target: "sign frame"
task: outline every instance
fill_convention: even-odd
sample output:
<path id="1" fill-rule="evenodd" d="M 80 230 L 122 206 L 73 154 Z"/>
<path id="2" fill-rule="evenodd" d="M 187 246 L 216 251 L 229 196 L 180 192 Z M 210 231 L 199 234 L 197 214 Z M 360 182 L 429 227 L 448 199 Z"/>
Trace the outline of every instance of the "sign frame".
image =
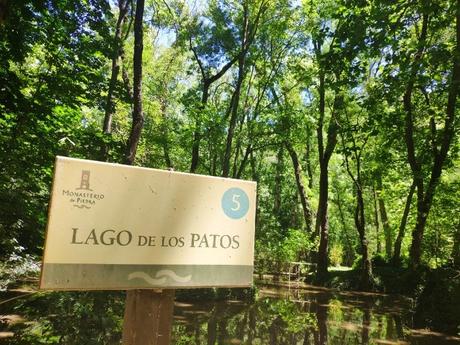
<path id="1" fill-rule="evenodd" d="M 231 288 L 253 286 L 253 270 L 256 200 L 256 182 L 123 165 L 57 156 L 54 170 L 40 281 L 40 290 L 112 290 L 163 289 L 220 287 Z M 160 214 L 170 215 L 171 228 L 166 221 L 161 231 L 156 228 L 151 234 L 181 229 L 177 220 L 186 215 L 187 224 L 202 224 L 208 230 L 214 226 L 219 229 L 205 240 L 207 232 L 197 229 L 193 233 L 184 230 L 182 250 L 176 250 L 176 254 L 183 253 L 183 258 L 171 259 L 162 247 L 164 238 L 156 237 L 154 245 L 150 247 L 163 254 L 158 257 L 162 262 L 154 264 L 151 260 L 147 263 L 139 262 L 140 257 L 138 252 L 149 247 L 147 233 L 134 230 L 113 229 L 115 223 L 121 219 L 119 214 L 112 214 L 114 221 L 108 220 L 104 229 L 107 235 L 115 235 L 117 230 L 119 238 L 109 237 L 103 240 L 97 226 L 88 226 L 85 235 L 80 225 L 65 227 L 66 221 L 75 221 L 76 214 L 84 214 L 101 217 L 103 207 L 121 206 L 107 192 L 113 181 L 118 181 L 144 196 L 152 194 L 151 198 L 165 197 L 160 212 L 144 209 L 127 221 L 138 222 L 137 216 L 153 213 L 150 217 Z M 134 255 L 138 257 L 133 262 L 122 263 L 117 255 L 124 253 L 129 231 L 140 246 L 133 245 L 133 238 L 129 244 L 130 249 L 138 249 Z M 179 211 L 173 200 L 166 195 L 162 185 L 171 180 L 175 181 L 171 186 L 176 200 L 184 210 Z M 181 205 L 179 191 L 183 187 L 186 191 L 202 191 L 194 198 L 184 197 Z M 116 259 L 116 263 L 107 263 L 107 247 L 118 245 L 111 260 Z M 94 262 L 98 256 L 91 257 L 99 247 L 106 253 L 101 263 Z M 152 175 L 159 179 L 159 185 L 153 185 L 151 179 L 136 181 L 136 177 Z M 138 202 L 128 197 L 129 203 L 123 206 L 127 211 L 133 211 Z M 59 242 L 54 236 L 61 236 L 57 228 L 66 230 L 66 243 Z M 88 252 L 81 262 L 75 262 L 79 247 Z M 204 259 L 189 253 L 197 253 L 201 250 L 207 255 Z M 100 175 L 103 170 L 112 171 L 111 175 L 104 178 Z M 67 185 L 66 173 L 71 175 L 72 189 Z M 199 203 L 209 197 L 210 205 Z M 125 277 L 125 284 L 119 283 L 120 276 Z M 220 256 L 219 250 L 231 253 Z M 171 217 L 173 210 L 178 213 L 177 217 Z M 55 212 L 63 212 L 65 220 L 59 219 L 62 215 Z M 247 231 L 247 233 L 234 235 L 239 231 Z M 225 255 L 230 258 L 229 265 L 225 260 Z M 199 211 L 195 219 L 190 216 Z M 89 221 L 82 221 L 87 225 L 93 224 Z M 168 258 L 172 260 L 172 265 L 167 262 Z M 75 182 L 77 174 L 80 181 Z M 229 230 L 233 236 L 226 234 Z M 218 193 L 217 198 L 212 193 Z"/>

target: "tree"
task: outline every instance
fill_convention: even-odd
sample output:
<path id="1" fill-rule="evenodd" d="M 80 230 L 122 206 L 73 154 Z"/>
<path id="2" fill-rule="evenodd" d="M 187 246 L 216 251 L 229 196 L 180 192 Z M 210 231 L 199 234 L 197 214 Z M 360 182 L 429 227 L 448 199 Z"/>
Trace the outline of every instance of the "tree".
<path id="1" fill-rule="evenodd" d="M 125 21 L 126 21 L 130 6 L 130 0 L 118 0 L 118 18 L 116 24 L 113 45 L 111 73 L 105 108 L 105 113 L 103 127 L 103 132 L 109 135 L 112 131 L 112 120 L 114 112 L 115 112 L 114 95 L 120 70 L 120 58 L 123 53 L 123 39 L 126 39 L 127 35 L 123 35 L 123 28 Z M 127 30 L 129 34 L 129 28 Z"/>
<path id="2" fill-rule="evenodd" d="M 142 63 L 143 41 L 143 18 L 145 2 L 144 0 L 137 0 L 136 7 L 134 25 L 134 32 L 135 40 L 134 44 L 133 67 L 133 109 L 132 118 L 133 118 L 130 136 L 128 142 L 125 160 L 127 164 L 132 165 L 134 161 L 138 144 L 140 139 L 142 129 L 144 122 L 144 118 L 142 106 Z"/>
<path id="3" fill-rule="evenodd" d="M 431 146 L 431 155 L 429 164 L 424 162 L 422 153 L 417 153 L 415 138 L 415 126 L 413 96 L 416 87 L 420 90 L 421 96 L 425 98 L 426 106 L 431 107 L 433 102 L 439 102 L 440 100 L 433 100 L 428 90 L 429 86 L 424 81 L 419 79 L 424 74 L 423 67 L 434 72 L 438 66 L 425 67 L 424 61 L 427 54 L 429 29 L 441 30 L 440 25 L 444 25 L 446 18 L 442 18 L 439 23 L 435 19 L 440 8 L 429 8 L 422 1 L 420 10 L 421 20 L 421 30 L 416 42 L 416 48 L 409 70 L 409 74 L 403 97 L 405 116 L 405 140 L 407 148 L 407 159 L 413 174 L 413 178 L 417 189 L 417 218 L 415 227 L 412 233 L 412 243 L 410 251 L 411 267 L 415 270 L 420 264 L 421 260 L 423 236 L 427 219 L 430 211 L 437 186 L 444 166 L 448 157 L 448 153 L 454 136 L 457 98 L 459 90 L 460 78 L 460 0 L 454 4 L 455 22 L 455 44 L 451 53 L 452 67 L 450 74 L 447 95 L 446 103 L 443 120 L 443 129 L 437 129 L 434 111 L 428 112 L 430 127 L 429 139 Z M 429 178 L 425 180 L 425 171 L 429 172 Z M 430 20 L 433 22 L 430 27 Z M 429 13 L 430 9 L 434 13 Z"/>
<path id="4" fill-rule="evenodd" d="M 317 273 L 320 281 L 325 279 L 327 273 L 328 259 L 329 228 L 328 221 L 329 187 L 329 177 L 328 168 L 331 157 L 336 148 L 340 114 L 343 108 L 344 88 L 355 85 L 362 72 L 358 55 L 362 52 L 365 45 L 364 16 L 353 6 L 362 7 L 361 2 L 347 4 L 348 8 L 342 6 L 340 2 L 327 2 L 312 2 L 306 6 L 305 10 L 310 18 L 307 22 L 308 27 L 311 31 L 313 54 L 316 70 L 317 119 L 316 134 L 319 166 L 320 170 L 319 183 L 319 196 L 315 229 L 315 233 L 320 236 L 318 252 L 318 260 Z M 329 116 L 327 116 L 328 94 L 333 99 Z"/>
<path id="5" fill-rule="evenodd" d="M 364 109 L 359 109 L 359 105 L 355 103 L 350 109 L 345 109 L 343 120 L 341 123 L 340 132 L 343 155 L 347 172 L 353 182 L 356 201 L 354 216 L 355 225 L 359 235 L 362 259 L 362 270 L 360 288 L 367 290 L 373 287 L 373 283 L 372 266 L 370 257 L 370 253 L 368 237 L 366 231 L 365 205 L 364 196 L 364 186 L 362 164 L 363 153 L 366 146 L 372 133 L 372 128 L 369 128 L 369 123 Z"/>
<path id="6" fill-rule="evenodd" d="M 55 155 L 73 155 L 79 157 L 96 158 L 100 155 L 89 147 L 101 147 L 100 118 L 95 121 L 102 103 L 99 94 L 106 84 L 103 68 L 108 57 L 109 25 L 112 16 L 108 2 L 95 0 L 83 3 L 69 0 L 60 2 L 8 1 L 8 15 L 0 27 L 0 54 L 5 58 L 0 61 L 0 142 L 3 149 L 0 153 L 0 205 L 0 234 L 2 246 L 2 254 L 9 253 L 19 246 L 32 253 L 41 253 L 46 217 L 46 211 Z M 90 108 L 95 110 L 91 116 L 83 110 Z"/>

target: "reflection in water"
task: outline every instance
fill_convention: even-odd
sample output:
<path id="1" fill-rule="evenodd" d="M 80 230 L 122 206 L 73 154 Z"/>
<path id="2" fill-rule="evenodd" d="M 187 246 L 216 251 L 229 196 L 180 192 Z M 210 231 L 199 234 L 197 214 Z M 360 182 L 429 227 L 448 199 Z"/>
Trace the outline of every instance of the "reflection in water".
<path id="1" fill-rule="evenodd" d="M 175 303 L 172 345 L 247 345 L 251 344 L 270 345 L 355 345 L 388 344 L 437 345 L 460 344 L 460 339 L 422 330 L 411 330 L 410 301 L 392 296 L 347 292 L 341 293 L 305 285 L 294 289 L 279 287 L 261 287 L 256 303 L 247 303 L 235 301 L 213 302 Z M 0 297 L 0 343 L 12 345 L 35 344 L 120 344 L 124 297 L 122 293 L 86 293 L 39 293 L 32 296 L 1 304 L 1 300 L 7 300 L 5 296 Z"/>

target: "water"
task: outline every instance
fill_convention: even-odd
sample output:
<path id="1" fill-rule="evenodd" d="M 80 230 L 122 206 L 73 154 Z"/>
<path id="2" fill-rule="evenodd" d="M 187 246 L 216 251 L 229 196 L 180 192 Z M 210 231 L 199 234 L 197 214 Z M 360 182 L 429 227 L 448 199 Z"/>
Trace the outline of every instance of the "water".
<path id="1" fill-rule="evenodd" d="M 280 287 L 266 285 L 259 288 L 256 302 L 227 301 L 221 302 L 175 302 L 172 345 L 229 345 L 233 344 L 288 345 L 343 345 L 392 344 L 437 345 L 460 344 L 460 338 L 423 330 L 412 330 L 411 300 L 399 297 L 379 294 L 352 292 L 339 292 L 306 285 Z M 120 292 L 102 292 L 68 293 L 35 293 L 0 304 L 0 344 L 16 345 L 23 344 L 119 344 L 121 335 L 124 295 Z M 15 291 L 0 297 L 3 301 L 22 295 L 25 291 Z"/>

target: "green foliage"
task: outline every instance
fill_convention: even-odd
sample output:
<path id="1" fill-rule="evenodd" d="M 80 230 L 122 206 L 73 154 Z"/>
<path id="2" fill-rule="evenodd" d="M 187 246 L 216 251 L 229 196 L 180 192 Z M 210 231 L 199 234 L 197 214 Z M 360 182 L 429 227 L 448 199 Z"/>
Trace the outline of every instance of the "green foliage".
<path id="1" fill-rule="evenodd" d="M 280 258 L 283 262 L 296 261 L 302 257 L 302 253 L 308 252 L 314 248 L 315 244 L 316 243 L 312 242 L 309 236 L 305 231 L 294 229 L 289 229 L 287 235 L 282 243 L 279 245 L 280 249 Z"/>
<path id="2" fill-rule="evenodd" d="M 333 245 L 329 252 L 330 262 L 333 266 L 340 266 L 342 263 L 344 253 L 343 252 L 343 248 L 340 244 L 336 244 L 334 245 Z"/>
<path id="3" fill-rule="evenodd" d="M 453 334 L 458 334 L 460 329 L 460 279 L 459 272 L 451 269 L 438 269 L 431 272 L 428 276 L 428 280 L 420 296 L 417 301 L 417 305 L 415 313 L 415 322 L 417 326 L 428 327 Z"/>
<path id="4" fill-rule="evenodd" d="M 16 239 L 11 239 L 13 249 L 5 260 L 0 263 L 0 292 L 5 291 L 15 285 L 20 281 L 26 279 L 37 279 L 40 270 L 40 266 L 37 262 L 36 258 L 29 254 L 23 254 L 24 248 L 19 246 Z"/>
<path id="5" fill-rule="evenodd" d="M 455 4 L 451 1 L 426 2 L 350 1 L 230 1 L 212 0 L 196 6 L 184 1 L 147 2 L 144 26 L 143 101 L 144 125 L 135 163 L 144 166 L 189 172 L 194 145 L 199 137 L 199 163 L 197 173 L 218 176 L 222 173 L 232 118 L 235 114 L 230 153 L 230 177 L 257 181 L 256 250 L 256 272 L 272 272 L 292 261 L 314 262 L 319 241 L 317 234 L 307 233 L 301 200 L 307 200 L 313 213 L 313 224 L 319 200 L 321 145 L 336 144 L 327 169 L 329 181 L 328 198 L 329 262 L 360 268 L 362 250 L 356 226 L 356 195 L 359 188 L 364 205 L 362 222 L 381 288 L 394 291 L 399 281 L 406 292 L 413 281 L 412 293 L 421 290 L 425 280 L 417 281 L 389 266 L 384 244 L 393 250 L 413 177 L 420 177 L 427 186 L 445 130 L 446 108 L 452 76 L 452 62 L 456 45 Z M 134 44 L 130 12 L 123 26 L 123 46 L 114 93 L 115 111 L 110 135 L 102 133 L 112 61 L 117 10 L 113 0 L 52 0 L 48 1 L 8 0 L 8 15 L 0 25 L 0 253 L 5 285 L 28 274 L 33 265 L 29 259 L 42 254 L 53 163 L 56 155 L 122 162 L 131 126 L 132 51 Z M 435 187 L 422 242 L 422 263 L 431 268 L 451 266 L 459 229 L 460 193 L 458 122 L 457 118 L 441 175 Z M 415 175 L 408 165 L 405 96 L 412 81 L 413 139 L 420 173 Z M 420 183 L 411 202 L 402 245 L 402 267 L 407 264 L 421 193 Z M 61 342 L 51 330 L 55 322 L 48 320 L 35 330 L 51 343 Z M 195 298 L 234 297 L 228 290 L 206 290 L 196 294 Z M 288 147 L 297 154 L 299 182 L 305 186 L 301 196 Z M 337 273 L 331 284 L 354 287 L 353 282 Z M 423 17 L 428 16 L 426 42 L 420 42 Z M 283 316 L 281 304 L 278 322 L 295 324 L 292 329 L 298 330 L 296 322 Z M 95 308 L 84 293 L 72 301 L 84 300 L 84 308 Z M 205 81 L 215 76 L 206 96 L 204 102 Z M 386 209 L 388 229 L 384 233 L 382 210 Z M 421 58 L 417 72 L 413 67 L 417 55 Z M 253 290 L 240 293 L 252 297 Z M 333 127 L 340 133 L 334 140 Z M 21 268 L 16 273 L 10 263 Z M 393 269 L 398 278 L 391 281 Z M 425 44 L 420 56 L 416 51 Z"/>
<path id="6" fill-rule="evenodd" d="M 16 335 L 12 344 L 25 344 L 29 343 L 46 344 L 64 343 L 69 344 L 113 344 L 120 341 L 123 310 L 123 294 L 119 292 L 67 292 L 43 293 L 36 294 L 21 302 L 14 307 L 34 322 L 16 325 L 11 329 Z"/>

